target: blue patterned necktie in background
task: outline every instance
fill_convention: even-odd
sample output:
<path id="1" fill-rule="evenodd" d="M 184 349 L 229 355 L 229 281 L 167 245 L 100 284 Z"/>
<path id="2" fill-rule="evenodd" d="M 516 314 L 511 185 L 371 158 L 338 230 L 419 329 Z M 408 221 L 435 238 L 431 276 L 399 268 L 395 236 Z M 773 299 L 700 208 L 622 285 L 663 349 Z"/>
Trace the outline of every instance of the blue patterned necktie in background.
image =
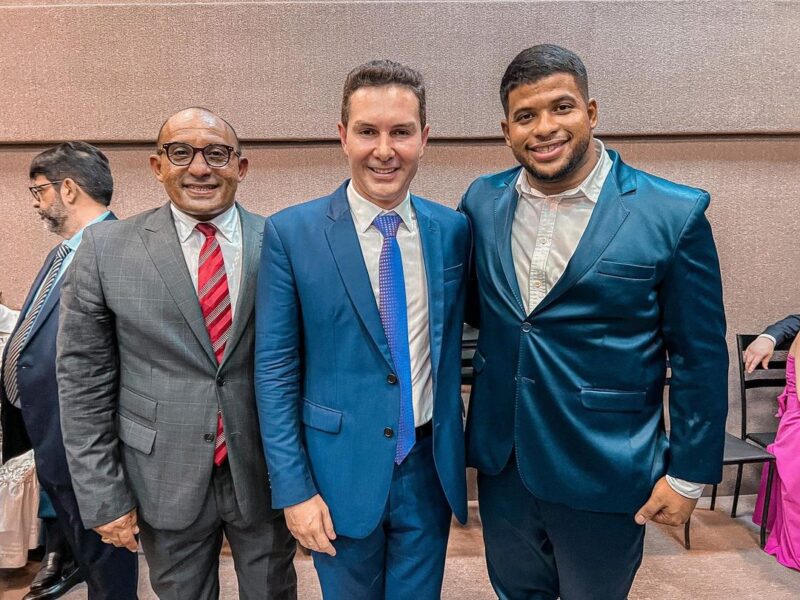
<path id="1" fill-rule="evenodd" d="M 17 365 L 21 352 L 25 345 L 34 324 L 51 290 L 54 285 L 64 259 L 72 249 L 66 243 L 62 243 L 57 252 L 30 307 L 28 312 L 19 328 L 8 342 L 8 350 L 3 368 L 4 372 L 4 381 L 7 399 L 16 407 L 20 407 L 20 402 L 17 378 Z"/>
<path id="2" fill-rule="evenodd" d="M 406 296 L 401 252 L 395 236 L 402 219 L 395 213 L 386 213 L 375 218 L 374 224 L 384 237 L 379 262 L 379 308 L 381 321 L 385 331 L 395 369 L 399 381 L 401 394 L 395 464 L 401 464 L 411 450 L 415 442 L 415 424 L 413 410 Z"/>

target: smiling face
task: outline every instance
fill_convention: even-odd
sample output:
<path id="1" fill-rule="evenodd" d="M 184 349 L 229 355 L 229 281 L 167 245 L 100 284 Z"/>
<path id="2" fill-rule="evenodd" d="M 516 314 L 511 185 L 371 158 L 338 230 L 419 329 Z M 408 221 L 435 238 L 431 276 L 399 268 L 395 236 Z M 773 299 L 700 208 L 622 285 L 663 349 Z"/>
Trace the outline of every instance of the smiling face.
<path id="1" fill-rule="evenodd" d="M 404 200 L 415 175 L 427 141 L 429 128 L 421 126 L 418 101 L 413 91 L 407 87 L 398 85 L 360 87 L 349 97 L 349 116 L 347 125 L 338 124 L 340 140 L 350 165 L 352 181 L 357 192 L 365 198 L 386 210 L 394 208 Z"/>
<path id="2" fill-rule="evenodd" d="M 162 183 L 171 201 L 179 210 L 200 221 L 208 221 L 222 213 L 233 205 L 238 184 L 246 176 L 248 160 L 233 153 L 227 165 L 217 168 L 209 167 L 201 151 L 195 154 L 190 164 L 181 167 L 171 164 L 164 151 L 150 156 L 150 165 L 158 181 Z M 232 130 L 224 121 L 212 113 L 196 109 L 188 109 L 175 114 L 165 123 L 158 141 L 158 147 L 171 142 L 183 142 L 199 149 L 210 144 L 221 144 L 231 146 L 238 150 L 238 143 Z"/>
<path id="3" fill-rule="evenodd" d="M 572 75 L 564 73 L 556 73 L 531 83 L 526 83 L 512 89 L 508 95 L 508 115 L 501 123 L 506 142 L 516 158 L 527 171 L 531 185 L 546 194 L 557 194 L 578 186 L 590 173 L 596 162 L 595 153 L 589 151 L 597 121 L 597 105 L 594 99 L 585 99 Z"/>

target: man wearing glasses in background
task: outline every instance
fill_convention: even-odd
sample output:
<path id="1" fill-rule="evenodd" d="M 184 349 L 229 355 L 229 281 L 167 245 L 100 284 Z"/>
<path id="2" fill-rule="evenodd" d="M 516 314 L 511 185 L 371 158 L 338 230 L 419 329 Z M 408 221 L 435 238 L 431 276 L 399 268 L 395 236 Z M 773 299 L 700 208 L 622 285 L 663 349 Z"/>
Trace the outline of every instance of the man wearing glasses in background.
<path id="1" fill-rule="evenodd" d="M 138 563 L 135 554 L 103 544 L 97 533 L 86 530 L 81 520 L 66 460 L 59 417 L 59 398 L 56 377 L 56 344 L 62 281 L 88 226 L 104 221 L 115 221 L 116 217 L 108 209 L 113 193 L 113 181 L 107 158 L 100 150 L 83 142 L 65 142 L 35 156 L 29 168 L 33 206 L 49 230 L 64 240 L 50 252 L 32 285 L 4 351 L 0 396 L 3 406 L 3 461 L 18 456 L 32 447 L 42 492 L 39 510 L 45 532 L 46 548 L 41 567 L 24 600 L 57 599 L 82 580 L 87 581 L 89 600 L 129 600 L 137 597 Z"/>
<path id="2" fill-rule="evenodd" d="M 232 549 L 241 599 L 296 599 L 296 578 L 292 562 L 296 547 L 281 512 L 272 509 L 253 393 L 253 304 L 264 218 L 251 214 L 235 202 L 235 192 L 249 169 L 232 126 L 205 108 L 189 108 L 170 116 L 159 132 L 156 153 L 150 156 L 150 166 L 171 200 L 161 207 L 89 232 L 63 288 L 58 372 L 65 444 L 83 520 L 109 543 L 135 552 L 139 533 L 155 593 L 162 600 L 219 598 L 218 559 L 224 533 Z"/>

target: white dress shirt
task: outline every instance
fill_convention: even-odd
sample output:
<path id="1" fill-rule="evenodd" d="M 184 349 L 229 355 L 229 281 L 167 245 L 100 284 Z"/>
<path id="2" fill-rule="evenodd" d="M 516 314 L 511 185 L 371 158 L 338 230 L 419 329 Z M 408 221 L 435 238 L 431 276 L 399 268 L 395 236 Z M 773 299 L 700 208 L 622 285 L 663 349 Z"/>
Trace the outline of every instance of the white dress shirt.
<path id="1" fill-rule="evenodd" d="M 242 265 L 242 233 L 240 217 L 235 205 L 208 222 L 217 228 L 216 238 L 222 251 L 231 304 L 231 315 L 233 320 L 235 315 L 241 279 Z M 195 228 L 199 221 L 177 209 L 174 204 L 170 203 L 176 230 L 187 267 L 189 272 L 196 292 L 198 288 L 198 264 L 200 251 L 206 237 Z"/>
<path id="2" fill-rule="evenodd" d="M 347 187 L 347 197 L 376 302 L 379 307 L 379 262 L 383 239 L 382 234 L 373 224 L 375 217 L 392 211 L 400 216 L 402 222 L 397 231 L 396 238 L 401 252 L 406 295 L 409 349 L 411 368 L 412 396 L 415 426 L 420 426 L 431 420 L 433 409 L 432 375 L 431 370 L 427 283 L 417 219 L 408 194 L 403 202 L 391 211 L 386 211 L 361 196 L 354 188 L 352 182 Z"/>
<path id="3" fill-rule="evenodd" d="M 613 163 L 601 141 L 595 139 L 594 150 L 597 156 L 597 162 L 592 170 L 579 186 L 556 195 L 546 195 L 531 186 L 525 168 L 521 171 L 515 186 L 519 197 L 512 226 L 511 246 L 515 272 L 526 314 L 530 313 L 550 291 L 564 272 L 587 226 Z M 687 482 L 667 475 L 667 481 L 675 491 L 688 498 L 699 498 L 705 484 Z"/>

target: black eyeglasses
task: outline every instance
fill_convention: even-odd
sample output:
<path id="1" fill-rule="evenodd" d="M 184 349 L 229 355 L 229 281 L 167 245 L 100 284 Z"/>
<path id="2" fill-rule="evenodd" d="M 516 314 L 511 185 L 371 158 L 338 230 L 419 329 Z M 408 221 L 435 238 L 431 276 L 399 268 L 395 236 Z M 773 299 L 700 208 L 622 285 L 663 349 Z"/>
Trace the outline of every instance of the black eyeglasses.
<path id="1" fill-rule="evenodd" d="M 191 164 L 195 156 L 198 152 L 202 154 L 208 166 L 215 168 L 220 168 L 226 166 L 229 162 L 232 155 L 240 156 L 241 152 L 234 152 L 234 148 L 230 146 L 221 144 L 210 144 L 201 148 L 194 147 L 189 144 L 181 142 L 170 142 L 162 145 L 162 151 L 166 152 L 168 160 L 175 166 L 187 166 Z"/>
<path id="2" fill-rule="evenodd" d="M 39 201 L 40 199 L 41 191 L 45 188 L 63 182 L 63 180 L 56 180 L 54 181 L 45 183 L 40 185 L 32 186 L 28 188 L 35 199 L 35 200 Z"/>

